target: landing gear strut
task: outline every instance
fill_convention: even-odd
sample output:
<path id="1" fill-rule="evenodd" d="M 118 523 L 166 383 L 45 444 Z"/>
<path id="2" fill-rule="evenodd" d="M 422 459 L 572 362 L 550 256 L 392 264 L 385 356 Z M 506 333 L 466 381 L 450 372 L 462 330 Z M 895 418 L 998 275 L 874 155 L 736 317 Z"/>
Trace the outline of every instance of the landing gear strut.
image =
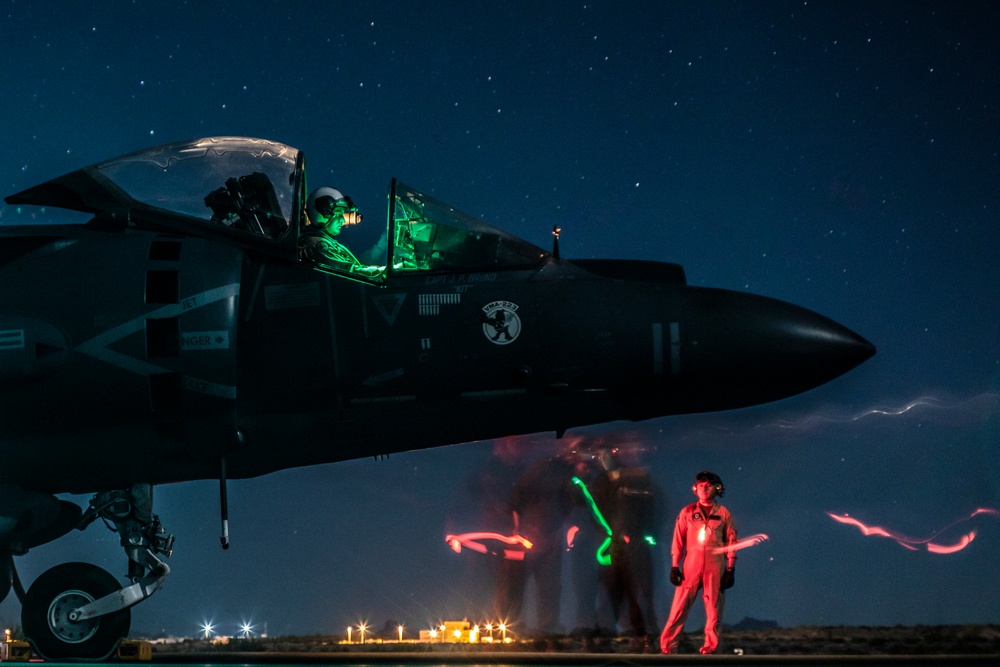
<path id="1" fill-rule="evenodd" d="M 131 584 L 123 588 L 111 574 L 95 566 L 83 563 L 69 563 L 57 566 L 43 573 L 28 590 L 22 601 L 22 627 L 37 653 L 47 659 L 101 659 L 109 656 L 130 628 L 130 608 L 158 591 L 169 572 L 169 566 L 156 554 L 171 555 L 174 536 L 165 535 L 157 516 L 152 513 L 152 486 L 147 484 L 138 484 L 126 490 L 97 493 L 92 499 L 78 526 L 81 530 L 99 518 L 120 535 L 121 543 L 128 557 L 128 578 Z"/>

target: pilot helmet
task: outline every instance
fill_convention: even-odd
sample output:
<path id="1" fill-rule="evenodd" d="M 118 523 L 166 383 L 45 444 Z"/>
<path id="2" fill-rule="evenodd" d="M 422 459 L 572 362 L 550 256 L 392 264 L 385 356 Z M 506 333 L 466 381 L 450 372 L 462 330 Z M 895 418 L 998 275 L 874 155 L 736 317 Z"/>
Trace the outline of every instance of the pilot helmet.
<path id="1" fill-rule="evenodd" d="M 707 482 L 715 486 L 716 496 L 721 497 L 725 494 L 725 487 L 721 477 L 714 473 L 707 471 L 700 471 L 695 478 L 695 483 L 702 482 Z"/>
<path id="2" fill-rule="evenodd" d="M 331 187 L 320 187 L 312 192 L 307 199 L 306 207 L 309 218 L 313 224 L 323 228 L 336 215 L 343 215 L 343 226 L 358 224 L 362 221 L 362 216 L 350 198 L 346 196 L 336 189 Z"/>

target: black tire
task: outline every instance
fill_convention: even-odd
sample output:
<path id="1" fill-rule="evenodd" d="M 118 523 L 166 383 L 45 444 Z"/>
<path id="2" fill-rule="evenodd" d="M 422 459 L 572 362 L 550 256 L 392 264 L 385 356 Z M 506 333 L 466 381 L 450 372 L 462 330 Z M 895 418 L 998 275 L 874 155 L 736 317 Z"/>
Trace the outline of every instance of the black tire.
<path id="1" fill-rule="evenodd" d="M 122 588 L 113 576 L 104 570 L 91 564 L 74 562 L 62 564 L 50 569 L 38 577 L 27 592 L 22 608 L 22 629 L 38 655 L 48 660 L 80 659 L 87 660 L 100 660 L 110 656 L 122 638 L 129 634 L 131 613 L 129 609 L 75 623 L 68 620 L 69 611 Z"/>

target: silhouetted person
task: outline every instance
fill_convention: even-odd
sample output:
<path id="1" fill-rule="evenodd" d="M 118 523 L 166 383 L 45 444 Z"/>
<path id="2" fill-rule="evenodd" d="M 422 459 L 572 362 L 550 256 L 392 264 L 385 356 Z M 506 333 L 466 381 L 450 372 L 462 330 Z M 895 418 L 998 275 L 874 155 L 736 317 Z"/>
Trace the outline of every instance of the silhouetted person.
<path id="1" fill-rule="evenodd" d="M 598 454 L 604 471 L 595 484 L 594 497 L 611 530 L 610 564 L 601 568 L 601 578 L 616 622 L 621 621 L 625 625 L 623 617 L 627 614 L 629 631 L 633 639 L 633 649 L 643 648 L 656 623 L 652 592 L 653 584 L 652 548 L 655 544 L 655 516 L 653 487 L 647 471 L 641 467 L 621 467 L 616 449 L 604 448 Z"/>
<path id="2" fill-rule="evenodd" d="M 567 522 L 573 532 L 571 544 L 567 543 L 569 550 L 568 560 L 570 569 L 570 578 L 575 600 L 573 620 L 573 634 L 588 637 L 614 627 L 614 619 L 611 619 L 606 604 L 600 607 L 599 598 L 603 593 L 596 555 L 607 535 L 605 530 L 595 519 L 593 512 L 582 491 L 577 490 L 574 500 L 574 507 Z M 580 457 L 575 466 L 576 476 L 585 487 L 592 489 L 601 470 L 590 455 Z"/>
<path id="3" fill-rule="evenodd" d="M 510 536 L 514 531 L 510 508 L 510 498 L 518 481 L 526 471 L 522 450 L 529 448 L 529 443 L 522 444 L 517 437 L 498 438 L 492 442 L 492 456 L 487 465 L 471 472 L 457 489 L 456 501 L 446 520 L 445 534 L 455 534 L 484 532 Z M 458 559 L 456 566 L 456 585 L 470 591 L 474 590 L 488 598 L 495 594 L 498 580 L 505 580 L 507 567 L 505 555 L 498 552 L 498 543 L 490 542 L 486 545 L 493 551 L 489 555 L 463 552 L 464 557 Z"/>
<path id="4" fill-rule="evenodd" d="M 550 458 L 534 464 L 516 484 L 510 504 L 510 509 L 515 533 L 524 537 L 532 542 L 532 548 L 526 551 L 523 561 L 503 560 L 501 577 L 497 589 L 496 606 L 503 619 L 512 622 L 523 622 L 523 598 L 527 580 L 533 577 L 536 590 L 537 630 L 544 634 L 555 634 L 561 631 L 559 624 L 561 589 L 561 566 L 565 542 L 565 522 L 573 505 L 572 492 L 572 478 L 574 471 L 572 464 L 563 458 Z"/>

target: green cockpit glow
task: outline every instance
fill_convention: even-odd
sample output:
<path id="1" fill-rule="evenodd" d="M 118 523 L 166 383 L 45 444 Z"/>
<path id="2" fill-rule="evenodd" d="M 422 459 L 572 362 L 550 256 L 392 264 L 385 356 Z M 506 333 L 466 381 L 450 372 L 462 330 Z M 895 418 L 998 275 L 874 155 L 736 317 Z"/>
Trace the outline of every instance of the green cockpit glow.
<path id="1" fill-rule="evenodd" d="M 509 233 L 491 226 L 482 220 L 462 212 L 447 204 L 396 181 L 390 203 L 390 220 L 392 227 L 392 270 L 398 272 L 431 271 L 450 271 L 479 272 L 505 269 L 537 267 L 545 258 L 548 252 Z"/>

